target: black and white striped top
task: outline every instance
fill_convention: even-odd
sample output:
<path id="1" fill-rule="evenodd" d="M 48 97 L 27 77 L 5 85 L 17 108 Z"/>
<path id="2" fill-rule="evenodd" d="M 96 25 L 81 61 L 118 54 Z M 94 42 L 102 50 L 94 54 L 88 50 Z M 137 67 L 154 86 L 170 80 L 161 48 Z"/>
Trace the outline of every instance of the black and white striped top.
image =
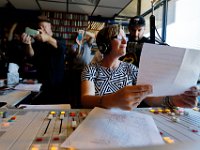
<path id="1" fill-rule="evenodd" d="M 138 70 L 137 67 L 132 64 L 125 62 L 120 62 L 120 63 L 119 67 L 113 70 L 112 70 L 109 68 L 104 67 L 100 65 L 100 63 L 89 64 L 89 65 L 85 67 L 82 73 L 81 80 L 88 80 L 94 82 L 95 88 L 95 95 L 103 95 L 113 93 L 124 87 L 128 85 L 134 85 L 136 82 Z"/>

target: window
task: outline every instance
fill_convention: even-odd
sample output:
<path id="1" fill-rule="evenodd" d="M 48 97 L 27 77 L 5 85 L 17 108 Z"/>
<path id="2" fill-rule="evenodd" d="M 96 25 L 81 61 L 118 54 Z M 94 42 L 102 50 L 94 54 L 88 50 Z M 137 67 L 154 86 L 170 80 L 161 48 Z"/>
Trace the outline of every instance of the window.
<path id="1" fill-rule="evenodd" d="M 188 48 L 199 49 L 200 51 L 200 18 L 200 11 L 199 7 L 200 5 L 200 1 L 198 0 L 170 0 L 168 4 L 168 21 L 166 37 L 166 43 L 167 43 L 172 46 Z"/>

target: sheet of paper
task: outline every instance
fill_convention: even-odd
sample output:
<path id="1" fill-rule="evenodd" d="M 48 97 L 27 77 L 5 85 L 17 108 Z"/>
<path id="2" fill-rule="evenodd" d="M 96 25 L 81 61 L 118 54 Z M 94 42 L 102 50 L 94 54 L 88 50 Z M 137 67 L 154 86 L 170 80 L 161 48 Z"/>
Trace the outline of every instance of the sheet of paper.
<path id="1" fill-rule="evenodd" d="M 141 55 L 138 75 L 137 84 L 149 84 L 153 85 L 153 94 L 150 96 L 158 96 L 173 95 L 180 94 L 187 90 L 191 87 L 196 85 L 199 77 L 200 71 L 200 50 L 188 49 L 174 47 L 158 45 L 154 44 L 148 44 L 144 43 Z"/>
<path id="2" fill-rule="evenodd" d="M 163 141 L 160 135 L 153 119 L 151 116 L 132 111 L 112 110 L 108 110 L 95 107 L 89 114 L 86 118 L 70 136 L 66 140 L 61 146 L 67 148 L 88 149 L 119 148 L 132 147 L 139 146 L 143 146 L 159 144 L 163 144 Z"/>
<path id="3" fill-rule="evenodd" d="M 71 109 L 71 105 L 69 104 L 63 104 L 49 105 L 31 105 L 25 104 L 21 104 L 17 107 L 20 109 L 50 109 L 50 110 L 54 109 L 52 110 L 56 109 L 63 110 L 67 109 Z"/>
<path id="4" fill-rule="evenodd" d="M 39 92 L 42 84 L 38 83 L 39 84 L 19 84 L 13 89 L 21 90 L 25 90 Z"/>

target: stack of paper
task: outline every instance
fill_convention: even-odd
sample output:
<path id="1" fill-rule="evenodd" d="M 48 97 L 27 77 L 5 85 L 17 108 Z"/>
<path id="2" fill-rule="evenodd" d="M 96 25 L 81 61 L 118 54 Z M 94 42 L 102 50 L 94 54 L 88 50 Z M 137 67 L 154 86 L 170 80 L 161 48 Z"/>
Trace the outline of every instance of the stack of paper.
<path id="1" fill-rule="evenodd" d="M 119 110 L 115 111 L 98 108 L 94 108 L 87 117 L 70 136 L 66 140 L 61 146 L 67 148 L 86 149 L 90 149 L 117 148 L 121 148 L 152 145 L 158 144 L 162 144 L 164 143 L 160 135 L 152 117 L 148 115 L 143 114 L 131 111 L 125 111 Z"/>
<path id="2" fill-rule="evenodd" d="M 71 105 L 69 104 L 57 104 L 53 105 L 55 104 L 51 105 L 34 105 L 22 104 L 18 106 L 18 108 L 23 109 L 36 109 L 51 110 L 62 110 L 71 109 Z"/>
<path id="3" fill-rule="evenodd" d="M 30 91 L 39 92 L 42 84 L 38 84 L 40 83 L 36 84 L 19 84 L 13 89 L 22 90 L 26 90 Z"/>

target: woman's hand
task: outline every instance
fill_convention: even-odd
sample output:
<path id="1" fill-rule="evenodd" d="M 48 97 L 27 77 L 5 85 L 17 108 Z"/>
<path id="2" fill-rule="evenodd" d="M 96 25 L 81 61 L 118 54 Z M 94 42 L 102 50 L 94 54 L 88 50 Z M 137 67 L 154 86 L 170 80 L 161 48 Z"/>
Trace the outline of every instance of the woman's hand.
<path id="1" fill-rule="evenodd" d="M 29 34 L 23 33 L 21 37 L 22 38 L 22 42 L 25 44 L 30 45 L 31 43 L 31 38 L 32 40 L 31 36 L 27 35 Z"/>
<path id="2" fill-rule="evenodd" d="M 184 92 L 183 94 L 172 97 L 171 101 L 172 101 L 173 104 L 177 107 L 192 108 L 196 106 L 197 106 L 198 98 L 199 95 L 200 97 L 200 90 L 196 87 L 195 86 L 189 89 L 189 90 Z"/>
<path id="3" fill-rule="evenodd" d="M 115 107 L 117 107 L 126 110 L 132 110 L 132 109 L 137 107 L 146 96 L 152 93 L 152 86 L 150 85 L 137 85 L 133 86 L 127 86 L 121 89 L 115 93 L 113 95 L 112 105 Z"/>

